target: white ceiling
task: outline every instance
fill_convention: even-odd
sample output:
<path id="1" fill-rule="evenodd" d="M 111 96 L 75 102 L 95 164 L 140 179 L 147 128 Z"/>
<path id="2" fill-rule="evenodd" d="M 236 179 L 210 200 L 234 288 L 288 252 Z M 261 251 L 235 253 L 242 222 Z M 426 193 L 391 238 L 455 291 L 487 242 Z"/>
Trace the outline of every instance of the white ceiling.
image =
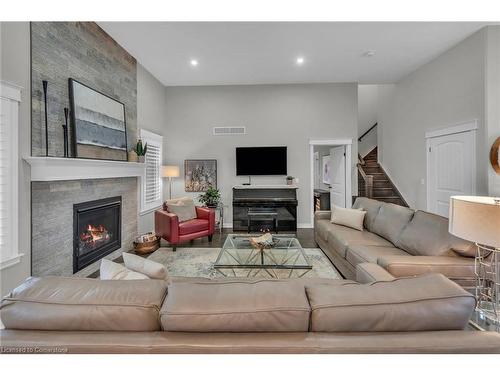
<path id="1" fill-rule="evenodd" d="M 440 54 L 487 24 L 478 22 L 424 23 L 353 22 L 349 23 L 332 22 L 322 23 L 293 22 L 289 23 L 191 22 L 185 23 L 163 22 L 99 22 L 100 26 L 135 57 L 141 64 L 166 86 L 329 82 L 393 83 Z M 301 67 L 294 64 L 298 55 L 305 57 L 305 62 Z M 376 50 L 376 56 L 368 58 L 362 55 L 369 50 Z M 200 63 L 194 69 L 189 63 L 192 58 Z"/>

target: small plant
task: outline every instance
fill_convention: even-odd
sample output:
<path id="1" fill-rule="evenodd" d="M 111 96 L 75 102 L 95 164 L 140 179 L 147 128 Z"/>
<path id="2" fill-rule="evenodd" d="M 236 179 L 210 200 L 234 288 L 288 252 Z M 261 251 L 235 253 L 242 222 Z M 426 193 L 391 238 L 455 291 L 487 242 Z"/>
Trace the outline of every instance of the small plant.
<path id="1" fill-rule="evenodd" d="M 286 177 L 287 181 L 293 181 L 294 177 L 292 176 L 288 176 Z"/>
<path id="2" fill-rule="evenodd" d="M 209 187 L 207 191 L 198 198 L 201 203 L 208 207 L 215 207 L 219 204 L 220 198 L 220 193 L 218 189 L 211 187 Z"/>
<path id="3" fill-rule="evenodd" d="M 135 151 L 138 156 L 145 156 L 147 152 L 147 142 L 143 147 L 142 140 L 139 139 L 136 145 Z"/>

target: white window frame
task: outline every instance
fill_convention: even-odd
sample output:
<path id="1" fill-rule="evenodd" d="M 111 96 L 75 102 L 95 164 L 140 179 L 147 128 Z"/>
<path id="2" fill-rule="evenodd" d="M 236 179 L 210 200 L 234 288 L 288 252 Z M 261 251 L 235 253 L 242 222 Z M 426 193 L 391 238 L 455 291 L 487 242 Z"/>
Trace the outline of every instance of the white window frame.
<path id="1" fill-rule="evenodd" d="M 5 190 L 6 199 L 9 203 L 6 214 L 9 219 L 9 225 L 7 231 L 9 235 L 7 239 L 8 247 L 0 247 L 0 270 L 19 263 L 23 254 L 19 252 L 18 240 L 19 226 L 18 218 L 19 214 L 18 209 L 18 167 L 19 163 L 18 146 L 19 116 L 19 108 L 21 101 L 21 88 L 6 82 L 0 80 L 0 97 L 2 101 L 6 101 L 8 105 L 0 105 L 0 117 L 7 116 L 5 134 L 1 135 L 6 138 L 6 144 L 8 144 L 9 159 L 7 167 L 7 181 L 2 181 L 7 187 Z"/>
<path id="2" fill-rule="evenodd" d="M 159 198 L 152 202 L 146 202 L 146 194 L 147 172 L 147 163 L 146 166 L 146 170 L 142 179 L 141 193 L 141 197 L 140 214 L 143 215 L 153 211 L 157 209 L 162 206 L 163 200 L 163 188 L 162 183 L 161 172 L 163 152 L 163 137 L 159 135 L 144 129 L 140 129 L 139 133 L 139 137 L 142 141 L 143 145 L 147 143 L 149 145 L 154 145 L 159 148 L 160 159 L 158 167 L 159 179 Z"/>

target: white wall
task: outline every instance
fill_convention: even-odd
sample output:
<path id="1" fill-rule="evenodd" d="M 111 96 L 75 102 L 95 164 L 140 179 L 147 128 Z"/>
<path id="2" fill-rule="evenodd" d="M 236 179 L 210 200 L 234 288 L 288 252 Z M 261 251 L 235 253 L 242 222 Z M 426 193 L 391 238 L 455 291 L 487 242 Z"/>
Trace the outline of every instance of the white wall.
<path id="1" fill-rule="evenodd" d="M 492 26 L 487 28 L 486 33 L 486 37 L 487 43 L 485 80 L 486 84 L 485 95 L 485 105 L 486 143 L 486 151 L 489 151 L 491 146 L 500 134 L 500 26 Z M 488 192 L 490 196 L 500 197 L 500 174 L 496 173 L 488 162 Z"/>
<path id="2" fill-rule="evenodd" d="M 168 134 L 166 130 L 166 117 L 167 111 L 166 104 L 166 94 L 165 87 L 151 74 L 141 65 L 138 62 L 137 67 L 137 119 L 138 129 L 145 129 L 163 136 L 163 164 L 166 165 L 166 156 L 168 151 L 166 145 Z M 138 223 L 138 233 L 143 233 L 154 230 L 154 212 L 139 215 Z M 164 196 L 169 193 L 165 190 L 166 186 L 164 186 Z"/>
<path id="3" fill-rule="evenodd" d="M 223 202 L 227 207 L 225 222 L 232 223 L 231 203 L 232 199 L 232 187 L 247 181 L 246 177 L 237 177 L 235 169 L 235 147 L 240 146 L 288 146 L 288 174 L 299 178 L 298 201 L 298 225 L 310 225 L 310 213 L 312 209 L 312 198 L 310 190 L 309 138 L 357 138 L 357 85 L 349 83 L 336 84 L 258 85 L 235 86 L 167 87 L 165 133 L 167 163 L 181 166 L 181 178 L 174 180 L 173 196 L 184 196 L 183 165 L 185 159 L 218 159 L 218 186 L 221 191 Z M 246 126 L 248 134 L 243 136 L 212 136 L 212 126 Z M 281 177 L 255 177 L 251 180 L 255 184 L 285 184 L 285 176 Z M 357 152 L 356 142 L 353 142 L 352 158 L 353 162 L 353 194 L 357 189 L 357 175 L 354 170 Z"/>
<path id="4" fill-rule="evenodd" d="M 485 145 L 484 97 L 485 33 L 483 29 L 407 76 L 394 85 L 380 85 L 379 90 L 379 127 L 378 144 L 381 149 L 380 162 L 411 207 L 426 209 L 426 161 L 425 132 L 431 130 L 449 126 L 466 121 L 477 119 L 479 124 L 477 143 L 477 194 L 488 194 L 487 171 L 487 151 Z"/>
<path id="5" fill-rule="evenodd" d="M 0 29 L 1 39 L 0 46 L 1 56 L 0 60 L 1 70 L 0 79 L 22 87 L 20 111 L 19 116 L 19 198 L 19 253 L 25 253 L 19 263 L 4 269 L 0 271 L 0 282 L 1 297 L 5 295 L 13 288 L 18 285 L 31 274 L 31 245 L 30 241 L 31 225 L 31 218 L 30 170 L 29 165 L 22 160 L 22 156 L 30 154 L 30 118 L 31 114 L 30 103 L 30 27 L 28 22 L 0 22 Z"/>
<path id="6" fill-rule="evenodd" d="M 362 135 L 376 123 L 377 123 L 378 109 L 378 85 L 358 85 L 358 138 Z M 367 134 L 363 138 L 358 144 L 358 153 L 363 157 L 367 155 L 373 148 L 377 146 L 377 126 Z"/>

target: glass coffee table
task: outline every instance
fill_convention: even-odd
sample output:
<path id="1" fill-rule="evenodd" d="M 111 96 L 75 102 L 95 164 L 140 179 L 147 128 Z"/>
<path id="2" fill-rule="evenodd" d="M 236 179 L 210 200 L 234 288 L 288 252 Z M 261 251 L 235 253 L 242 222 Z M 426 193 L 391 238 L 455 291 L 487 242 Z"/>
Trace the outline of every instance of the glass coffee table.
<path id="1" fill-rule="evenodd" d="M 229 234 L 222 248 L 214 265 L 215 270 L 221 275 L 225 277 L 267 277 L 280 279 L 294 277 L 298 278 L 302 277 L 312 269 L 312 266 L 306 257 L 303 249 L 299 241 L 294 237 L 290 235 L 272 235 L 276 242 L 272 248 L 261 250 L 253 247 L 249 241 L 252 236 L 248 235 Z"/>

